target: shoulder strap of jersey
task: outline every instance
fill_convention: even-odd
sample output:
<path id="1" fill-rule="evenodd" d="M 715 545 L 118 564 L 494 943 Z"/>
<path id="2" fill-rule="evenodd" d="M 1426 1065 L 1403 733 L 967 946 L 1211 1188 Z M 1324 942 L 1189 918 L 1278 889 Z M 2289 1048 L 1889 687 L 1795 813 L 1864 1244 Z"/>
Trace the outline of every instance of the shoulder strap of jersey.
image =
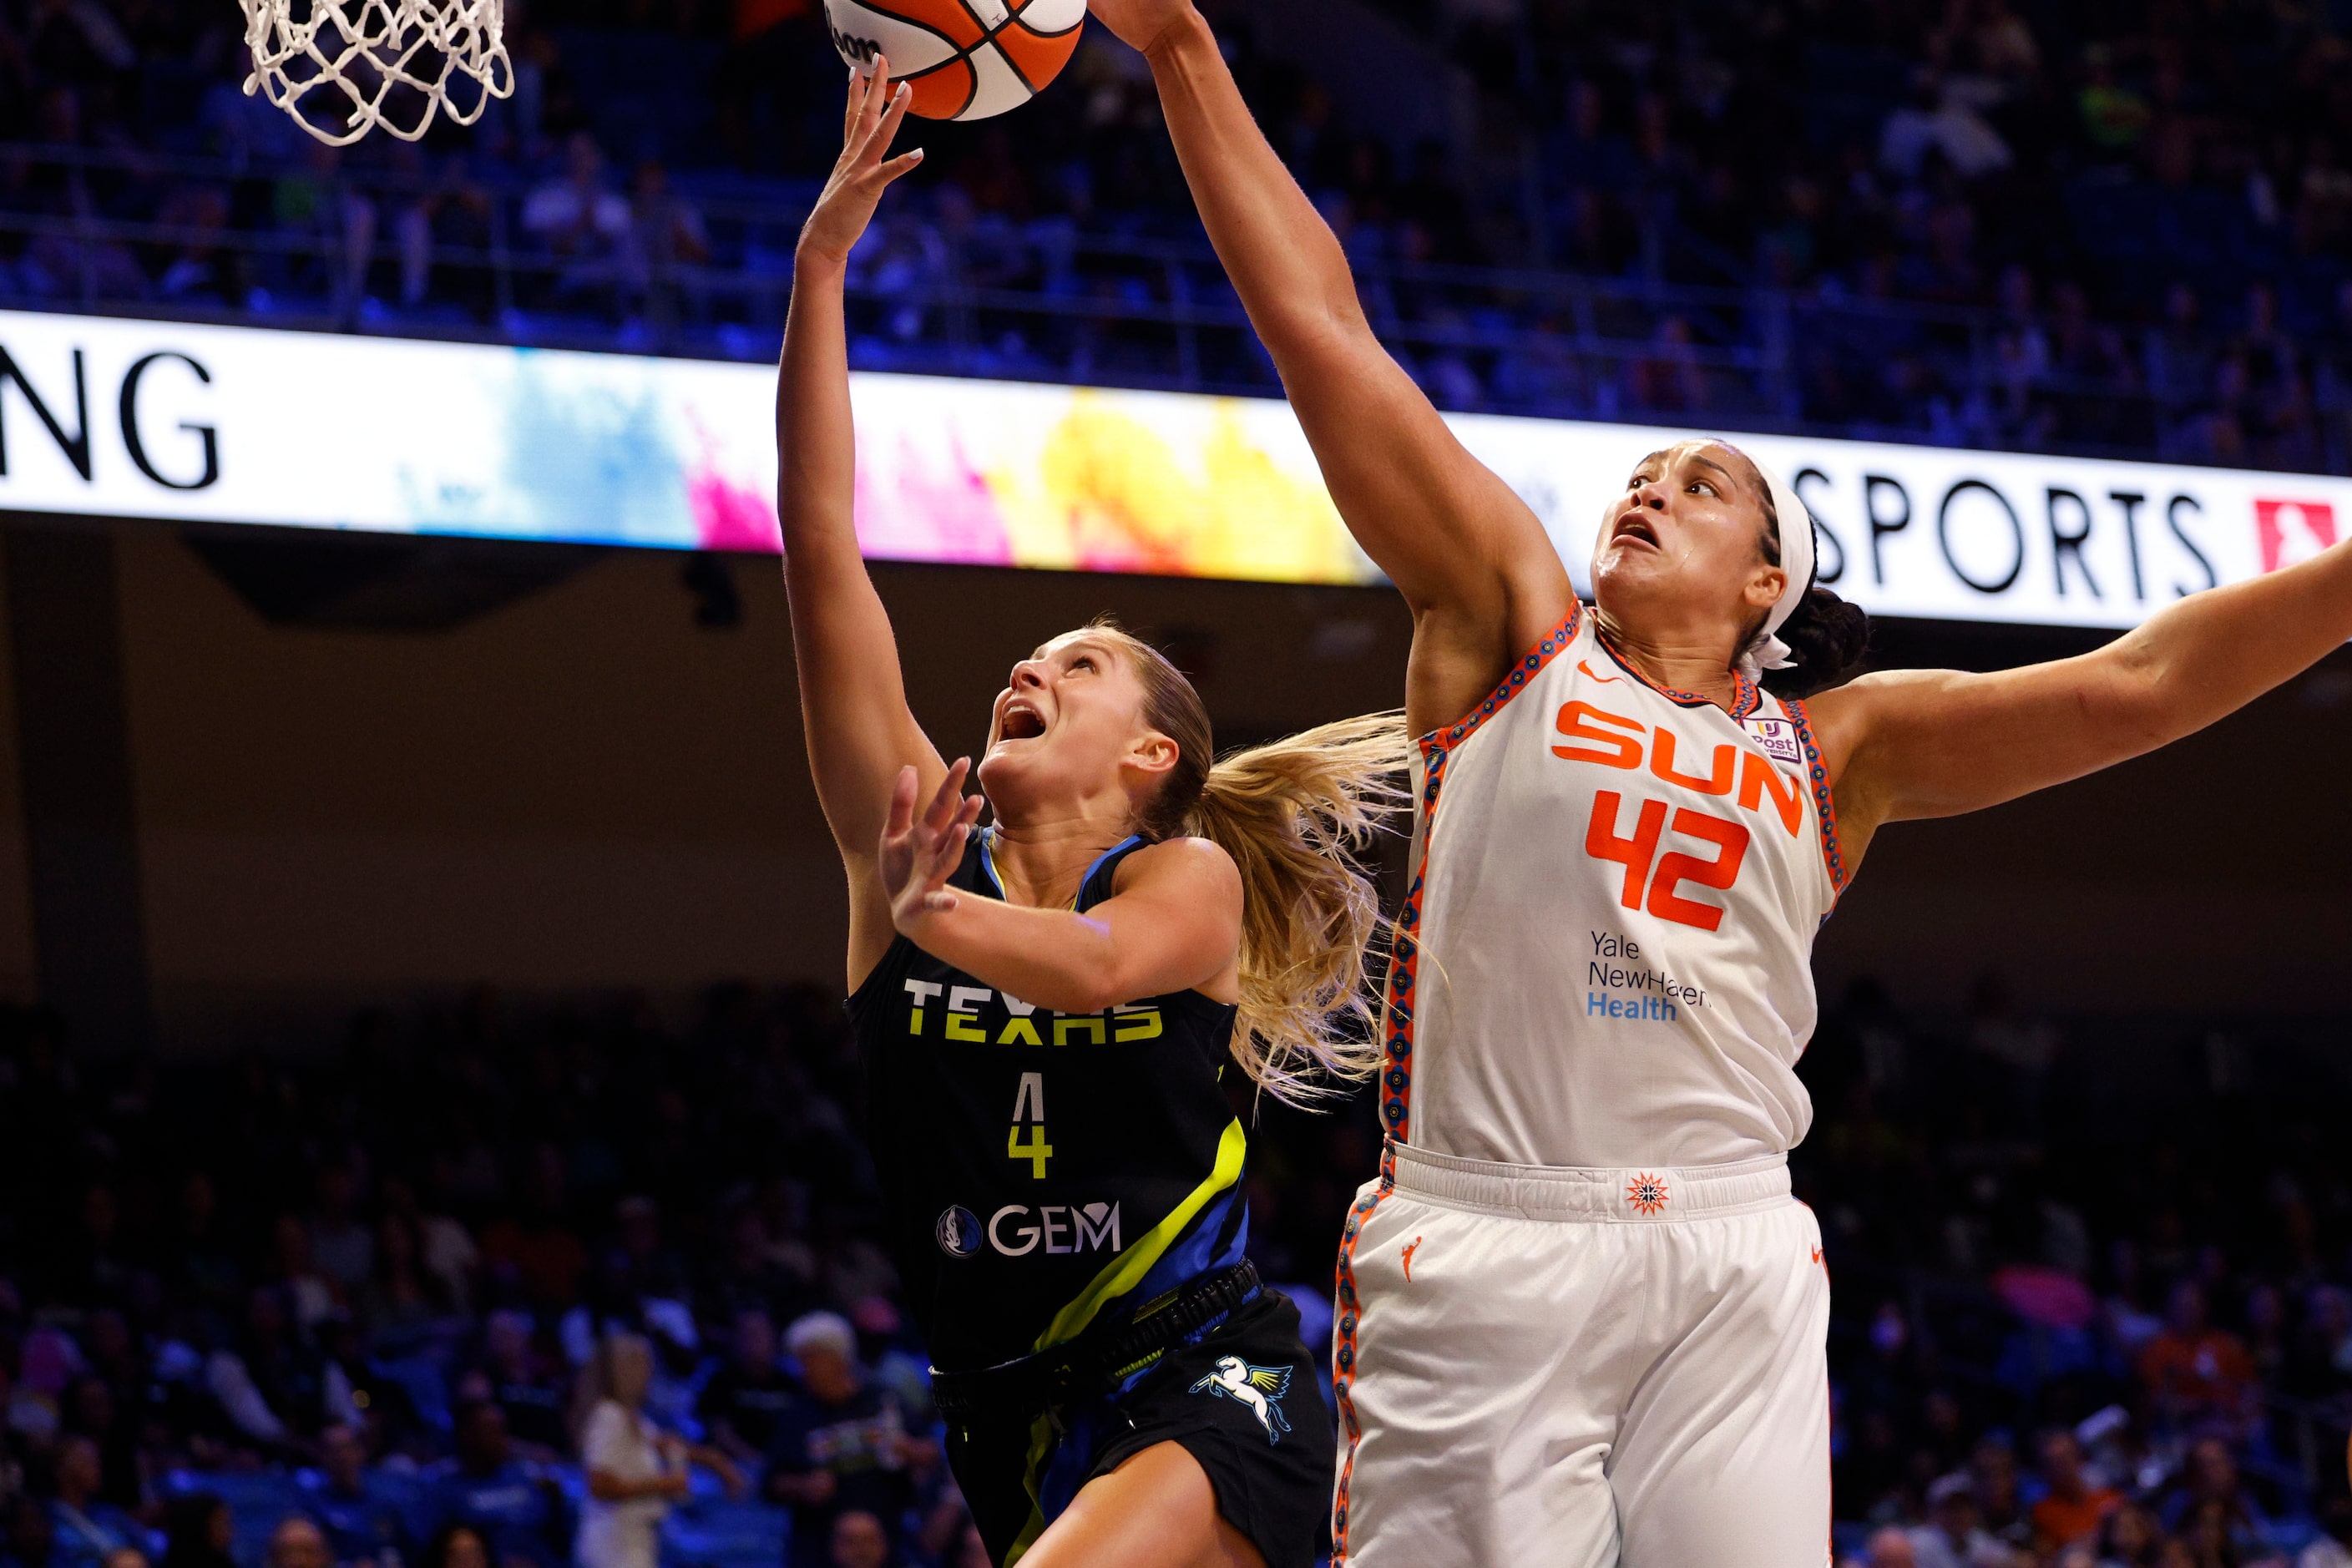
<path id="1" fill-rule="evenodd" d="M 1117 868 L 1127 856 L 1146 846 L 1146 840 L 1132 834 L 1099 855 L 1087 868 L 1074 909 L 1081 912 L 1112 897 Z M 993 828 L 975 833 L 956 872 L 950 879 L 950 885 L 1003 900 L 1003 886 L 994 870 L 992 859 Z"/>
<path id="2" fill-rule="evenodd" d="M 1075 907 L 1080 913 L 1113 897 L 1118 868 L 1129 856 L 1146 846 L 1146 841 L 1139 836 L 1131 835 L 1106 851 L 1090 866 L 1085 878 Z"/>

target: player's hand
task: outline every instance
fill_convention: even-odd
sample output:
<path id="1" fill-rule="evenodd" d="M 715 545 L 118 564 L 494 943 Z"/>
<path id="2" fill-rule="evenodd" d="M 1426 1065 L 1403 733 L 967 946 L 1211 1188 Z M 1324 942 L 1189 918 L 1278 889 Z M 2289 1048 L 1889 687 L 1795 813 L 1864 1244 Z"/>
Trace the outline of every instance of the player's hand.
<path id="1" fill-rule="evenodd" d="M 982 796 L 963 797 L 961 787 L 970 770 L 970 759 L 962 758 L 951 766 L 929 805 L 917 815 L 918 775 L 912 765 L 900 769 L 878 849 L 877 868 L 892 910 L 894 926 L 901 934 L 913 937 L 924 918 L 954 909 L 958 897 L 944 885 L 961 862 L 962 849 L 983 803 Z"/>
<path id="2" fill-rule="evenodd" d="M 802 232 L 799 245 L 801 255 L 842 265 L 871 220 L 884 188 L 921 162 L 920 148 L 885 161 L 884 155 L 905 116 L 910 99 L 909 89 L 891 83 L 887 58 L 877 57 L 870 75 L 852 68 L 845 120 L 843 150 Z"/>
<path id="3" fill-rule="evenodd" d="M 1195 10 L 1192 0 L 1089 0 L 1088 12 L 1123 42 L 1147 55 L 1181 23 L 1190 18 Z"/>

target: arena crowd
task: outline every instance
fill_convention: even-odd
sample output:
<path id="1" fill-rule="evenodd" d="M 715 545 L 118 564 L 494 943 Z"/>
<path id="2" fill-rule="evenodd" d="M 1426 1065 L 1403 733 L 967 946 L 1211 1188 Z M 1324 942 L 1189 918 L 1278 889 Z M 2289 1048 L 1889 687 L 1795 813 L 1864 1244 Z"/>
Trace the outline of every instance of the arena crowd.
<path id="1" fill-rule="evenodd" d="M 1237 0 L 1208 0 L 1255 111 L 1357 258 L 1377 324 L 1443 406 L 1604 417 L 1706 416 L 1713 425 L 2348 472 L 2352 451 L 2352 46 L 2320 0 L 2192 0 L 2116 7 L 2032 0 L 1686 0 L 1673 5 L 1538 0 L 1334 0 L 1329 25 L 1360 16 L 1389 28 L 1388 80 L 1347 79 Z M 158 0 L 10 0 L 0 21 L 0 301 L 763 359 L 773 354 L 794 229 L 834 150 L 838 67 L 814 0 L 537 0 L 508 10 L 518 89 L 471 129 L 440 126 L 418 147 L 379 136 L 337 153 L 238 89 L 247 64 L 233 15 Z M 875 367 L 1266 392 L 1273 379 L 1202 245 L 1139 60 L 1096 35 L 1055 88 L 1009 119 L 920 132 L 931 157 L 871 234 L 852 282 L 858 363 Z M 1444 102 L 1443 135 L 1395 137 L 1379 110 L 1402 95 Z"/>
<path id="2" fill-rule="evenodd" d="M 230 1061 L 87 1060 L 64 1021 L 34 1010 L 0 1016 L 0 1557 L 17 1568 L 647 1568 L 654 1560 L 717 1568 L 981 1563 L 941 1459 L 922 1351 L 905 1330 L 858 1131 L 860 1082 L 835 1000 L 816 991 L 720 988 L 680 1026 L 629 997 L 512 1006 L 489 994 L 357 1018 L 341 1052 Z M 2347 1088 L 2314 1046 L 2327 1030 L 2021 1015 L 1991 982 L 1963 1014 L 1912 1018 L 1872 985 L 1834 1005 L 1804 1065 L 1822 1114 L 1798 1161 L 1799 1191 L 1822 1213 L 1834 1284 L 1832 1342 L 1840 1542 L 1869 1568 L 2343 1568 L 2352 1531 L 2341 1459 L 2352 1404 L 2352 1177 L 2340 1151 Z M 1315 1115 L 1269 1109 L 1253 1133 L 1253 1254 L 1324 1335 L 1338 1217 L 1378 1149 L 1369 1107 Z"/>

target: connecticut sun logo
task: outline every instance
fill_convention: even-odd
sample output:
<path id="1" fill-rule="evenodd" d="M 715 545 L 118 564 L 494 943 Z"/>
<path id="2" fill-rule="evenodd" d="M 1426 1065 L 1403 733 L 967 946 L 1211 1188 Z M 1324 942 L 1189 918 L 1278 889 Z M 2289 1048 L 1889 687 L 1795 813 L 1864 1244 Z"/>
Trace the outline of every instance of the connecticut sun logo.
<path id="1" fill-rule="evenodd" d="M 1668 1185 L 1664 1178 L 1649 1173 L 1637 1174 L 1628 1184 L 1627 1194 L 1631 1205 L 1644 1215 L 1653 1215 L 1660 1211 L 1667 1205 L 1669 1198 Z"/>

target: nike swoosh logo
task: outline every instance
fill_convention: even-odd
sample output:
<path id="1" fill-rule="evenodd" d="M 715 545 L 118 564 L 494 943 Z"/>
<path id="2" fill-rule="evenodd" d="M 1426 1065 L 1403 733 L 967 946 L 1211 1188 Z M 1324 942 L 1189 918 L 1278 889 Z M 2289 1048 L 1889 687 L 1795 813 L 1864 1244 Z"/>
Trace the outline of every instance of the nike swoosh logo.
<path id="1" fill-rule="evenodd" d="M 1621 678 L 1601 676 L 1591 669 L 1588 662 L 1580 659 L 1578 668 L 1581 673 L 1599 683 L 1618 683 Z"/>

